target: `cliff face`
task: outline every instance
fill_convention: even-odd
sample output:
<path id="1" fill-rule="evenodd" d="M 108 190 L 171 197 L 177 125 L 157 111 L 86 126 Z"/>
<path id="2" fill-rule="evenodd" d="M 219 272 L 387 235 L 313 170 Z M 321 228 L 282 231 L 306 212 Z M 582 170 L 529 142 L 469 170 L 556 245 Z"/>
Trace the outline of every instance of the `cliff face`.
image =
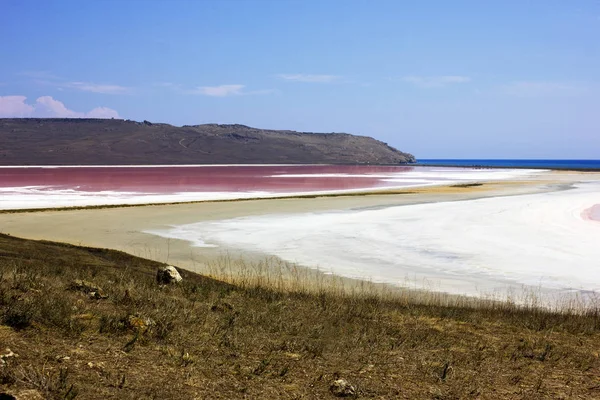
<path id="1" fill-rule="evenodd" d="M 256 129 L 241 125 L 225 125 L 211 124 L 177 127 L 165 124 L 124 120 L 90 119 L 0 119 L 0 165 L 123 165 L 146 164 L 225 164 L 260 163 L 287 164 L 308 163 L 351 164 L 394 164 L 415 162 L 414 156 L 395 149 L 373 138 L 340 133 L 307 133 Z"/>

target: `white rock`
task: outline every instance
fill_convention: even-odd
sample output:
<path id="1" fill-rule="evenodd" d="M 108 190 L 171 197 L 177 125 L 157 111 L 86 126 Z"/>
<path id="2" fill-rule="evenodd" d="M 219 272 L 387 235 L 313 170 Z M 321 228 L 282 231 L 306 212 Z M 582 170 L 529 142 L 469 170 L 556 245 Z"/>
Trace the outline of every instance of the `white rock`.
<path id="1" fill-rule="evenodd" d="M 10 348 L 6 348 L 5 351 L 7 353 L 0 355 L 1 360 L 2 359 L 4 359 L 14 357 L 19 357 L 19 355 L 13 352 Z"/>
<path id="2" fill-rule="evenodd" d="M 177 270 L 174 266 L 167 266 L 165 267 L 160 267 L 157 272 L 156 279 L 158 283 L 163 284 L 179 283 L 183 280 L 181 276 Z"/>
<path id="3" fill-rule="evenodd" d="M 356 391 L 355 387 L 350 384 L 347 380 L 343 379 L 338 379 L 333 381 L 330 386 L 330 390 L 332 394 L 338 397 L 347 397 L 356 395 Z"/>

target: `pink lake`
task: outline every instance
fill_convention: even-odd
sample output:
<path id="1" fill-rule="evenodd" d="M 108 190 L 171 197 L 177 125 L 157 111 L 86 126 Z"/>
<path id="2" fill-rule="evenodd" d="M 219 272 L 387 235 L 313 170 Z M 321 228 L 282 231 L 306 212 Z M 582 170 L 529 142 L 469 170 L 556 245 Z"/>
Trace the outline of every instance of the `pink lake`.
<path id="1" fill-rule="evenodd" d="M 502 179 L 509 179 L 530 174 L 529 170 L 503 170 L 413 166 L 283 165 L 213 165 L 209 166 L 116 166 L 30 167 L 0 167 L 0 209 L 61 207 L 114 204 L 136 204 L 284 196 L 289 195 L 398 188 Z"/>
<path id="2" fill-rule="evenodd" d="M 409 166 L 318 166 L 314 165 L 282 166 L 256 165 L 258 166 L 190 166 L 172 167 L 168 166 L 148 167 L 55 167 L 0 168 L 0 187 L 47 186 L 58 188 L 76 188 L 83 191 L 123 191 L 163 193 L 186 192 L 227 192 L 250 191 L 287 192 L 355 189 L 397 185 L 386 185 L 381 176 L 392 177 L 412 171 L 416 168 Z"/>

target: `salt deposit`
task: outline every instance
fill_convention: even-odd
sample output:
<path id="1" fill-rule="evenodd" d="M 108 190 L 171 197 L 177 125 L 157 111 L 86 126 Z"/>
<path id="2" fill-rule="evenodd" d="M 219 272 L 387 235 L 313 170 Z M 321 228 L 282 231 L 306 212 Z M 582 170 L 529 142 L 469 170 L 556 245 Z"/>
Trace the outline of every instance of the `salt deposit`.
<path id="1" fill-rule="evenodd" d="M 600 223 L 583 217 L 585 210 L 600 202 L 600 183 L 583 183 L 571 189 L 547 193 L 447 202 L 331 212 L 259 216 L 175 226 L 165 230 L 150 232 L 166 237 L 188 240 L 198 246 L 226 246 L 275 255 L 285 260 L 344 276 L 402 285 L 425 287 L 453 293 L 476 295 L 496 293 L 525 286 L 546 289 L 600 291 Z"/>

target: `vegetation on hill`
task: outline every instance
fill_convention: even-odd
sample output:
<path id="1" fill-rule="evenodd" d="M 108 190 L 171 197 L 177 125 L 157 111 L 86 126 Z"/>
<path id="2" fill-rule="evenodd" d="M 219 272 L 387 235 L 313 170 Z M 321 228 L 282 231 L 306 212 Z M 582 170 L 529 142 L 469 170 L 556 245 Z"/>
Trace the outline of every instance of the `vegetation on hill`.
<path id="1" fill-rule="evenodd" d="M 489 302 L 451 303 L 417 301 L 409 296 L 397 297 L 368 292 L 345 293 L 323 287 L 316 291 L 290 287 L 281 291 L 259 281 L 248 281 L 243 285 L 234 285 L 184 271 L 182 284 L 160 286 L 154 276 L 160 264 L 115 251 L 27 240 L 0 234 L 0 391 L 25 398 L 88 399 L 118 398 L 122 399 L 265 398 L 314 399 L 335 398 L 333 382 L 344 378 L 352 387 L 345 392 L 350 398 L 459 399 L 559 399 L 600 397 L 600 316 L 597 309 L 578 313 L 561 313 Z"/>
<path id="2" fill-rule="evenodd" d="M 416 162 L 412 155 L 397 150 L 373 138 L 340 133 L 305 133 L 290 131 L 256 129 L 242 125 L 225 125 L 211 124 L 177 127 L 166 124 L 109 119 L 14 119 L 0 119 L 0 165 L 79 165 L 192 164 L 267 164 L 271 163 L 286 164 L 394 164 Z"/>

